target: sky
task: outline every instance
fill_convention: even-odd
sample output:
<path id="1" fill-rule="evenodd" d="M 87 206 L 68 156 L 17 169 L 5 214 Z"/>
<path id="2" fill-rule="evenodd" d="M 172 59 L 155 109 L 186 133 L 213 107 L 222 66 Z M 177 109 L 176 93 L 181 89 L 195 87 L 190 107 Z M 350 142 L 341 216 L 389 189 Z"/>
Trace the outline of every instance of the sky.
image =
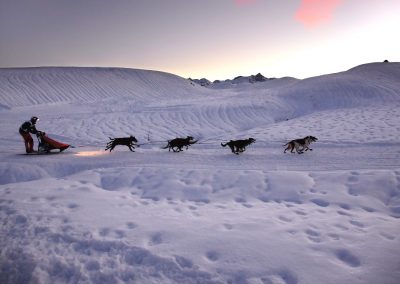
<path id="1" fill-rule="evenodd" d="M 400 62 L 400 0 L 112 0 L 0 0 L 0 67 L 66 66 L 113 67 L 136 68 L 169 72 L 187 78 L 226 79 L 260 73 L 267 77 L 279 77 L 290 76 L 302 79 L 314 76 L 344 71 L 361 64 L 386 60 Z"/>

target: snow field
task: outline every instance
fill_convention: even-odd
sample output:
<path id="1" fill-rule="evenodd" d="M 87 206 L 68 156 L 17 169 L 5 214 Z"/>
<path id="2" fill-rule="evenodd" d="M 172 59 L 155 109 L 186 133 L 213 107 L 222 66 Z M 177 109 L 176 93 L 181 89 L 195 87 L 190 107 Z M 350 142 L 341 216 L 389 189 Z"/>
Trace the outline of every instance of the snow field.
<path id="1" fill-rule="evenodd" d="M 375 63 L 359 66 L 345 72 L 302 80 L 283 78 L 254 84 L 244 83 L 234 85 L 227 82 L 205 88 L 173 75 L 160 72 L 109 68 L 44 68 L 0 69 L 0 131 L 4 134 L 0 138 L 0 283 L 261 283 L 265 284 L 328 283 L 374 283 L 397 284 L 400 277 L 400 146 L 398 139 L 400 132 L 400 65 Z M 17 130 L 20 124 L 34 114 L 40 117 L 38 128 L 56 139 L 77 146 L 59 154 L 27 156 Z M 307 135 L 316 136 L 319 140 L 311 145 L 312 150 L 303 154 L 283 154 L 284 143 Z M 119 137 L 134 135 L 142 145 L 134 153 L 119 145 L 112 153 L 103 151 L 109 137 Z M 174 153 L 161 149 L 169 139 L 189 134 L 200 141 L 182 153 Z M 258 139 L 242 155 L 234 155 L 220 142 L 249 137 Z"/>

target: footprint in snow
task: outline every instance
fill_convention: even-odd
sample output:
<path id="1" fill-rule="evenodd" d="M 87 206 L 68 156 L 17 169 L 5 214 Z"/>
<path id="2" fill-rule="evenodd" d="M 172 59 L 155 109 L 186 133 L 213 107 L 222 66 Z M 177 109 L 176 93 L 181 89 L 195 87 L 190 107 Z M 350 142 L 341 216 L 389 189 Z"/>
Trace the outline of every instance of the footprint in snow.
<path id="1" fill-rule="evenodd" d="M 330 203 L 322 199 L 313 199 L 310 201 L 317 205 L 321 207 L 326 207 L 330 205 Z"/>
<path id="2" fill-rule="evenodd" d="M 354 226 L 361 228 L 364 228 L 365 226 L 363 223 L 355 220 L 350 220 L 352 221 L 348 222 Z"/>
<path id="3" fill-rule="evenodd" d="M 252 208 L 253 206 L 253 205 L 246 203 L 244 203 L 241 205 L 247 208 Z"/>
<path id="4" fill-rule="evenodd" d="M 340 240 L 340 235 L 334 233 L 330 233 L 329 235 L 328 233 L 328 237 L 329 237 L 333 240 Z"/>
<path id="5" fill-rule="evenodd" d="M 353 254 L 348 250 L 344 249 L 339 249 L 334 252 L 334 253 L 339 260 L 345 264 L 351 267 L 355 268 L 360 266 L 361 264 L 361 263 L 360 259 Z"/>
<path id="6" fill-rule="evenodd" d="M 284 216 L 280 215 L 282 216 L 278 216 L 278 219 L 285 222 L 292 222 L 292 219 L 288 217 Z"/>
<path id="7" fill-rule="evenodd" d="M 118 229 L 119 230 L 114 230 L 114 235 L 115 233 L 116 238 L 122 239 L 122 238 L 126 237 L 126 235 L 125 231 Z"/>
<path id="8" fill-rule="evenodd" d="M 180 256 L 175 256 L 175 259 L 178 264 L 181 268 L 192 268 L 193 266 L 193 265 L 192 261 L 184 257 Z"/>
<path id="9" fill-rule="evenodd" d="M 224 228 L 228 230 L 232 230 L 233 229 L 233 225 L 231 224 L 223 224 Z"/>
<path id="10" fill-rule="evenodd" d="M 295 210 L 297 211 L 293 211 L 298 215 L 305 216 L 308 214 L 304 212 L 299 210 Z"/>
<path id="11" fill-rule="evenodd" d="M 359 181 L 359 180 L 358 176 L 355 176 L 353 175 L 349 177 L 347 181 L 350 183 L 354 183 Z"/>
<path id="12" fill-rule="evenodd" d="M 48 201 L 53 201 L 58 198 L 55 196 L 48 196 L 44 198 Z"/>
<path id="13" fill-rule="evenodd" d="M 263 277 L 260 280 L 265 284 L 273 284 L 277 283 L 288 284 L 296 284 L 298 283 L 298 279 L 296 275 L 294 273 L 287 269 L 282 269 L 276 273 Z"/>
<path id="14" fill-rule="evenodd" d="M 75 203 L 70 203 L 70 205 L 69 203 L 67 207 L 70 209 L 75 209 L 79 207 L 79 205 Z"/>
<path id="15" fill-rule="evenodd" d="M 307 238 L 311 241 L 315 243 L 319 243 L 323 241 L 321 239 L 320 237 L 320 233 L 311 229 L 306 229 L 308 230 L 305 230 L 306 235 L 307 233 Z"/>
<path id="16" fill-rule="evenodd" d="M 350 186 L 349 185 L 347 191 L 349 195 L 355 196 L 359 196 L 359 195 L 356 190 L 356 189 Z"/>
<path id="17" fill-rule="evenodd" d="M 352 217 L 353 215 L 344 211 L 340 210 L 339 210 L 336 212 L 340 215 L 345 216 Z"/>
<path id="18" fill-rule="evenodd" d="M 338 224 L 334 225 L 334 226 L 342 230 L 343 231 L 348 231 L 349 229 L 349 228 L 341 224 Z"/>
<path id="19" fill-rule="evenodd" d="M 108 236 L 111 230 L 109 229 L 111 228 L 101 228 L 99 231 L 99 235 L 103 237 Z"/>
<path id="20" fill-rule="evenodd" d="M 220 256 L 218 252 L 214 250 L 210 250 L 212 251 L 208 251 L 206 254 L 207 259 L 211 260 L 209 261 L 214 261 L 218 260 Z"/>
<path id="21" fill-rule="evenodd" d="M 162 233 L 160 232 L 158 232 L 152 235 L 151 236 L 148 244 L 151 246 L 158 245 L 162 243 L 163 241 L 162 237 Z"/>
<path id="22" fill-rule="evenodd" d="M 361 208 L 366 211 L 371 213 L 376 211 L 375 210 L 375 209 L 368 207 L 364 207 L 366 206 L 362 207 Z"/>
<path id="23" fill-rule="evenodd" d="M 339 205 L 342 209 L 349 210 L 351 209 L 350 205 L 346 204 L 339 204 Z"/>
<path id="24" fill-rule="evenodd" d="M 135 223 L 131 222 L 127 222 L 126 225 L 127 228 L 131 230 L 136 228 L 137 226 Z"/>
<path id="25" fill-rule="evenodd" d="M 320 236 L 320 233 L 316 231 L 311 229 L 307 229 L 306 231 L 305 229 L 305 233 L 309 236 L 316 237 Z"/>
<path id="26" fill-rule="evenodd" d="M 387 233 L 383 232 L 379 234 L 381 235 L 381 236 L 386 239 L 392 241 L 396 239 L 396 237 Z"/>
<path id="27" fill-rule="evenodd" d="M 236 197 L 235 200 L 237 203 L 245 203 L 246 201 L 247 200 L 242 197 Z"/>

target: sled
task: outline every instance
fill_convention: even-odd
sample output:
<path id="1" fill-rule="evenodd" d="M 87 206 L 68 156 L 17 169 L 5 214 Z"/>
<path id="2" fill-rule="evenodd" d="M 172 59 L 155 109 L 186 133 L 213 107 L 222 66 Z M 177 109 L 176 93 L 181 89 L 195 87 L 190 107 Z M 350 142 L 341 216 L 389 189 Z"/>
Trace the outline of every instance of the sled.
<path id="1" fill-rule="evenodd" d="M 68 144 L 62 143 L 53 139 L 49 137 L 43 132 L 38 132 L 37 137 L 39 142 L 37 154 L 46 153 L 50 153 L 52 149 L 53 150 L 59 150 L 59 152 L 61 152 L 65 150 L 71 146 Z"/>

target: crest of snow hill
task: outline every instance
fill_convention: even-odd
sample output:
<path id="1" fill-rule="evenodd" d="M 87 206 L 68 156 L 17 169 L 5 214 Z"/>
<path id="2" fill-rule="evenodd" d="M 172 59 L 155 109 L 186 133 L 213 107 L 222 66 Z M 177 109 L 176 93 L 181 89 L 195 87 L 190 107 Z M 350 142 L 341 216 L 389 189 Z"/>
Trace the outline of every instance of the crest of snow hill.
<path id="1" fill-rule="evenodd" d="M 201 79 L 186 79 L 173 74 L 157 71 L 123 68 L 69 67 L 0 68 L 0 111 L 8 110 L 15 107 L 47 104 L 52 103 L 93 102 L 108 99 L 122 99 L 131 98 L 137 101 L 151 101 L 185 99 L 212 95 L 215 90 L 242 87 L 240 91 L 254 94 L 255 90 L 261 90 L 274 89 L 274 94 L 292 106 L 298 106 L 303 111 L 307 109 L 320 109 L 368 105 L 373 101 L 390 102 L 398 101 L 398 91 L 400 87 L 400 63 L 395 62 L 391 63 L 386 61 L 364 64 L 342 72 L 318 76 L 300 80 L 292 77 L 274 78 L 267 78 L 260 73 L 249 76 L 239 76 L 233 79 L 210 81 L 205 78 Z"/>
<path id="2" fill-rule="evenodd" d="M 212 82 L 206 78 L 196 79 L 188 78 L 188 80 L 201 86 L 206 87 L 218 87 L 218 85 L 225 85 L 225 86 L 230 84 L 234 85 L 244 83 L 257 83 L 277 79 L 273 77 L 271 78 L 264 77 L 261 73 L 257 73 L 259 74 L 248 76 L 238 76 L 233 79 L 221 80 L 216 80 Z M 364 70 L 373 71 L 382 68 L 376 66 L 377 63 L 371 63 L 367 64 L 360 65 L 350 69 L 349 71 L 362 69 Z M 385 65 L 390 62 L 388 60 L 384 60 Z M 330 76 L 328 74 L 321 76 Z M 285 78 L 290 78 L 289 76 Z M 332 75 L 334 74 L 329 74 Z"/>
<path id="3" fill-rule="evenodd" d="M 235 84 L 244 83 L 251 83 L 264 82 L 268 80 L 272 80 L 276 78 L 270 78 L 264 77 L 261 73 L 257 73 L 259 74 L 248 76 L 238 76 L 231 80 L 232 79 L 223 80 L 225 81 L 216 80 L 212 82 L 205 78 L 199 79 L 193 79 L 189 78 L 189 80 L 195 83 L 205 87 L 212 85 L 216 85 L 222 83 L 222 82 L 227 83 Z"/>

